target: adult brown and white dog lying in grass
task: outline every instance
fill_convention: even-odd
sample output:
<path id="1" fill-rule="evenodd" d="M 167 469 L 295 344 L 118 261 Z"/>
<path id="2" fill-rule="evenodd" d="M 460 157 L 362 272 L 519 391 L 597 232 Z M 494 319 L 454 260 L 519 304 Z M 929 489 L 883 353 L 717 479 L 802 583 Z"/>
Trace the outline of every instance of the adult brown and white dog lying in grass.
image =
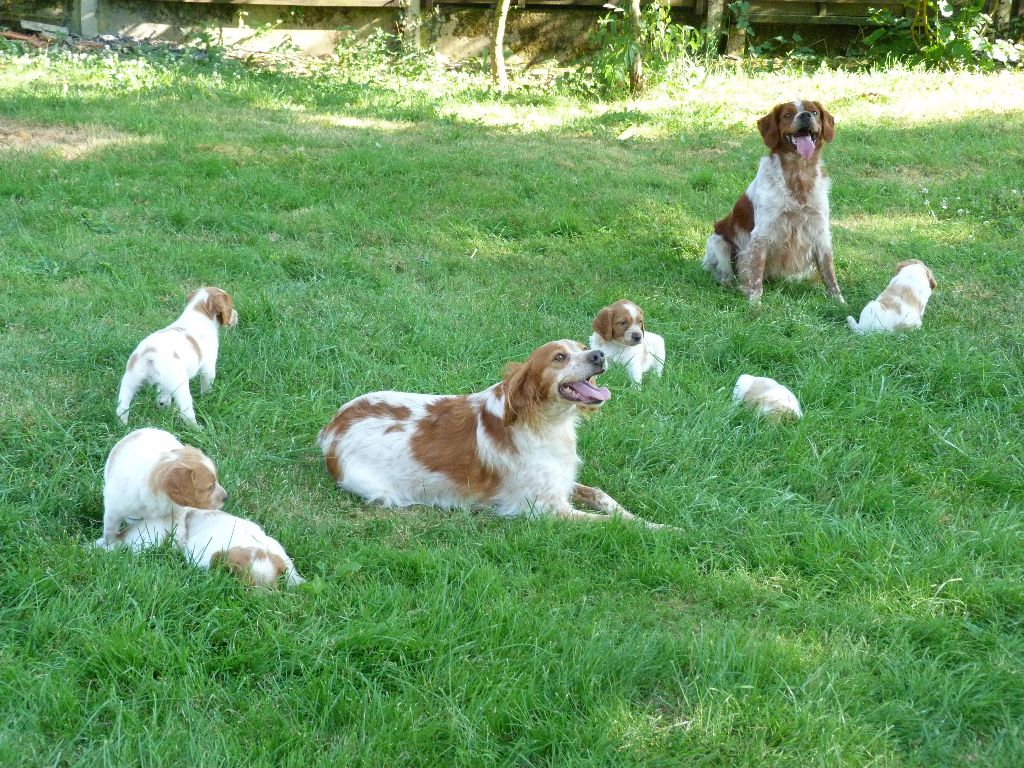
<path id="1" fill-rule="evenodd" d="M 849 327 L 858 334 L 921 328 L 923 315 L 932 292 L 938 286 L 930 269 L 921 260 L 913 259 L 898 264 L 896 274 L 878 298 L 868 303 L 861 311 L 859 321 L 850 316 L 846 317 Z"/>
<path id="2" fill-rule="evenodd" d="M 758 121 L 758 128 L 771 154 L 761 159 L 757 174 L 729 215 L 717 222 L 707 242 L 703 266 L 723 285 L 738 280 L 739 287 L 753 304 L 761 299 L 765 279 L 805 279 L 817 268 L 829 295 L 844 303 L 835 274 L 830 232 L 829 179 L 822 166 L 820 156 L 824 144 L 832 141 L 835 134 L 833 118 L 819 102 L 798 100 L 779 104 Z"/>
<path id="3" fill-rule="evenodd" d="M 104 502 L 103 537 L 96 543 L 100 546 L 117 546 L 122 524 L 150 520 L 167 520 L 169 526 L 183 530 L 183 521 L 186 508 L 219 509 L 227 500 L 227 493 L 219 483 L 214 463 L 198 449 L 183 444 L 168 432 L 150 427 L 130 432 L 114 446 L 107 459 L 104 470 Z"/>
<path id="4" fill-rule="evenodd" d="M 131 403 L 137 391 L 148 383 L 157 386 L 157 401 L 160 406 L 167 406 L 173 400 L 184 418 L 195 426 L 199 426 L 195 415 L 189 384 L 190 379 L 198 374 L 200 378 L 200 393 L 206 393 L 211 389 L 215 378 L 219 344 L 218 332 L 221 327 L 237 325 L 238 317 L 229 294 L 219 288 L 205 287 L 188 294 L 185 309 L 175 322 L 143 339 L 129 358 L 120 386 L 117 409 L 117 416 L 126 424 Z"/>
<path id="5" fill-rule="evenodd" d="M 502 516 L 548 514 L 575 520 L 606 520 L 613 517 L 635 520 L 653 528 L 663 527 L 637 518 L 601 490 L 576 483 L 580 460 L 577 454 L 576 428 L 581 409 L 596 409 L 611 397 L 608 390 L 595 384 L 593 378 L 606 370 L 605 355 L 573 341 L 564 340 L 548 343 L 533 352 L 525 362 L 510 364 L 504 380 L 479 393 L 462 396 L 384 392 L 367 394 L 344 405 L 318 436 L 328 471 L 338 486 L 366 499 L 386 506 L 429 505 L 444 507 L 489 507 Z M 605 514 L 601 515 L 576 509 L 574 503 Z"/>

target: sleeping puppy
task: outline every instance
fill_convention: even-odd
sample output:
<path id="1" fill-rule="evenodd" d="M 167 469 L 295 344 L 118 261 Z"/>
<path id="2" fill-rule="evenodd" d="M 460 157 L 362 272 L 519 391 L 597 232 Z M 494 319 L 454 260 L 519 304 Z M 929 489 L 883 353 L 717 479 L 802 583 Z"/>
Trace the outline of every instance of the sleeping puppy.
<path id="1" fill-rule="evenodd" d="M 903 329 L 916 329 L 921 327 L 923 315 L 931 293 L 938 286 L 931 271 L 921 260 L 914 259 L 898 263 L 896 274 L 882 293 L 862 309 L 859 322 L 851 316 L 847 316 L 847 323 L 854 332 L 860 334 L 878 331 L 893 331 Z"/>
<path id="2" fill-rule="evenodd" d="M 175 543 L 192 564 L 207 570 L 217 567 L 224 567 L 241 581 L 252 586 L 272 586 L 283 576 L 288 587 L 304 583 L 281 544 L 255 523 L 215 509 L 196 509 L 188 508 L 174 522 L 170 513 L 160 518 L 140 520 L 132 523 L 118 534 L 116 543 L 137 552 L 160 543 L 173 534 Z"/>
<path id="3" fill-rule="evenodd" d="M 481 392 L 460 396 L 387 392 L 367 394 L 345 404 L 318 436 L 328 472 L 337 485 L 371 502 L 398 507 L 419 504 L 451 508 L 467 507 L 492 508 L 501 516 L 547 514 L 574 520 L 606 520 L 616 517 L 633 520 L 653 528 L 664 527 L 638 519 L 601 490 L 576 483 L 580 460 L 577 454 L 576 426 L 582 409 L 595 410 L 611 397 L 607 389 L 596 384 L 593 377 L 606 371 L 605 354 L 564 339 L 546 344 L 533 352 L 525 362 L 510 364 L 503 380 Z M 574 503 L 591 508 L 603 514 L 580 511 Z"/>
<path id="4" fill-rule="evenodd" d="M 218 288 L 206 287 L 192 292 L 188 295 L 185 309 L 175 322 L 143 339 L 129 358 L 120 386 L 117 409 L 117 416 L 126 424 L 131 403 L 138 390 L 146 384 L 154 384 L 157 388 L 157 402 L 162 407 L 169 405 L 172 399 L 185 419 L 198 427 L 189 386 L 189 380 L 198 374 L 200 378 L 200 393 L 206 393 L 211 389 L 215 377 L 219 343 L 218 332 L 220 327 L 237 325 L 238 317 L 229 294 Z"/>
<path id="5" fill-rule="evenodd" d="M 761 159 L 757 174 L 728 215 L 717 222 L 707 241 L 703 265 L 723 286 L 735 282 L 752 304 L 761 300 L 764 281 L 774 279 L 798 280 L 807 278 L 816 270 L 823 280 L 827 294 L 844 304 L 835 273 L 830 230 L 829 179 L 821 163 L 823 145 L 835 139 L 834 117 L 817 101 L 797 100 L 777 105 L 757 122 L 758 128 L 770 154 Z"/>
<path id="6" fill-rule="evenodd" d="M 640 383 L 645 372 L 653 369 L 658 376 L 662 374 L 665 357 L 664 339 L 659 335 L 646 330 L 643 311 L 635 304 L 626 300 L 621 300 L 602 309 L 593 320 L 592 327 L 594 332 L 590 338 L 590 348 L 603 351 L 609 361 L 626 365 L 628 374 L 634 382 Z"/>
<path id="7" fill-rule="evenodd" d="M 168 432 L 151 428 L 144 428 L 132 432 L 120 440 L 110 452 L 104 468 L 104 503 L 103 536 L 96 544 L 107 548 L 117 545 L 121 524 L 165 520 L 170 527 L 183 531 L 182 520 L 187 508 L 219 509 L 227 499 L 227 492 L 218 482 L 214 463 L 196 448 L 184 445 Z"/>
<path id="8" fill-rule="evenodd" d="M 734 402 L 741 402 L 755 409 L 759 414 L 775 420 L 790 419 L 798 419 L 802 417 L 802 412 L 797 398 L 789 389 L 770 378 L 753 376 L 745 374 L 740 376 L 733 390 L 732 398 Z"/>

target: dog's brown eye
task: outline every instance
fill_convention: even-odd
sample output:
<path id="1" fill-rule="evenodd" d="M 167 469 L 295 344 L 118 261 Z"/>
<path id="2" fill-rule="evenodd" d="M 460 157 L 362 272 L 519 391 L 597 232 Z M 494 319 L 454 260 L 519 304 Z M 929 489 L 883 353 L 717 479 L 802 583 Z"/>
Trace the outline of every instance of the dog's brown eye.
<path id="1" fill-rule="evenodd" d="M 793 117 L 793 113 L 787 113 L 784 115 L 784 119 L 790 119 Z"/>
<path id="2" fill-rule="evenodd" d="M 817 111 L 812 112 L 813 117 L 814 116 L 818 116 L 819 114 L 818 110 Z"/>
<path id="3" fill-rule="evenodd" d="M 623 320 L 618 322 L 618 324 L 623 326 L 627 325 L 627 321 L 625 320 Z"/>
<path id="4" fill-rule="evenodd" d="M 567 359 L 567 355 L 564 353 L 559 353 L 555 355 L 554 360 L 557 361 L 564 361 Z"/>

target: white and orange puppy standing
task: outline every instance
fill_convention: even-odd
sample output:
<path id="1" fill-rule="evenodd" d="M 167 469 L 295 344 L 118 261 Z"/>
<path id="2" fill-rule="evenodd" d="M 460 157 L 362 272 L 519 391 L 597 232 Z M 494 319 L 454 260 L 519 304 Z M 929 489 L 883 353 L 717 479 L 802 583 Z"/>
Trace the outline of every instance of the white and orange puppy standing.
<path id="1" fill-rule="evenodd" d="M 158 405 L 167 407 L 173 399 L 183 417 L 195 426 L 199 426 L 195 415 L 189 381 L 198 374 L 200 378 L 200 393 L 206 393 L 211 389 L 216 375 L 220 327 L 237 325 L 238 317 L 229 294 L 217 287 L 205 287 L 189 293 L 184 311 L 172 324 L 147 336 L 136 348 L 129 358 L 120 386 L 117 408 L 117 416 L 126 424 L 132 400 L 139 389 L 148 384 L 156 385 Z"/>
<path id="2" fill-rule="evenodd" d="M 659 377 L 662 373 L 665 359 L 665 343 L 661 336 L 646 329 L 644 313 L 639 306 L 629 300 L 621 300 L 601 309 L 592 321 L 593 333 L 590 338 L 590 348 L 603 351 L 608 361 L 625 365 L 629 376 L 635 383 L 640 383 L 645 372 L 653 370 Z"/>
<path id="3" fill-rule="evenodd" d="M 611 397 L 593 378 L 606 370 L 605 354 L 574 341 L 562 340 L 542 345 L 522 363 L 510 363 L 503 380 L 483 391 L 467 395 L 440 395 L 387 391 L 368 394 L 344 404 L 317 438 L 324 455 L 327 470 L 337 486 L 372 502 L 395 507 L 420 504 L 449 508 L 489 508 L 503 516 L 546 514 L 574 520 L 607 520 L 614 517 L 637 521 L 653 528 L 665 527 L 638 519 L 600 489 L 578 484 L 577 424 L 582 410 L 595 410 Z M 575 503 L 604 514 L 596 514 L 577 509 Z"/>
<path id="4" fill-rule="evenodd" d="M 868 303 L 861 311 L 859 321 L 850 316 L 846 317 L 848 325 L 857 334 L 921 328 L 924 312 L 933 290 L 938 287 L 932 271 L 921 260 L 913 259 L 898 263 L 896 274 L 878 298 Z"/>

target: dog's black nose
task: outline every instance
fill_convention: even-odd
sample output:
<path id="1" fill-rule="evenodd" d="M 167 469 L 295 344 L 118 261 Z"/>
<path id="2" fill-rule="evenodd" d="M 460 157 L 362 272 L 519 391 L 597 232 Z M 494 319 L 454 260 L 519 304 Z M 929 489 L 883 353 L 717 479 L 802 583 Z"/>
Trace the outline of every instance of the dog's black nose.
<path id="1" fill-rule="evenodd" d="M 605 356 L 603 352 L 599 350 L 592 350 L 587 357 L 588 361 L 594 364 L 598 364 L 603 363 Z"/>
<path id="2" fill-rule="evenodd" d="M 638 332 L 633 332 L 632 335 L 633 340 L 639 342 L 642 338 L 642 333 Z"/>
<path id="3" fill-rule="evenodd" d="M 805 111 L 798 114 L 794 121 L 795 124 L 799 126 L 806 126 L 810 127 L 813 123 L 813 116 L 809 111 Z"/>

